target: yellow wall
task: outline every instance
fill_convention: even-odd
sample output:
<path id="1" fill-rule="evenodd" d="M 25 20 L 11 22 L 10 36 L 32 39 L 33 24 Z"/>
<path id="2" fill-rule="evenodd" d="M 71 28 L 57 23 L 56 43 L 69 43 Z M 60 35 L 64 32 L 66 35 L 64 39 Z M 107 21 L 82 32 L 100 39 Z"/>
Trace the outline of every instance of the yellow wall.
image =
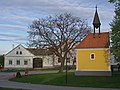
<path id="1" fill-rule="evenodd" d="M 96 71 L 98 70 L 99 71 L 103 71 L 110 70 L 110 68 L 108 64 L 108 49 L 78 49 L 77 52 L 77 70 L 84 70 L 82 71 L 86 70 L 84 71 L 89 70 L 87 71 L 91 70 Z M 91 60 L 90 58 L 90 54 L 93 53 L 95 54 L 95 60 Z"/>

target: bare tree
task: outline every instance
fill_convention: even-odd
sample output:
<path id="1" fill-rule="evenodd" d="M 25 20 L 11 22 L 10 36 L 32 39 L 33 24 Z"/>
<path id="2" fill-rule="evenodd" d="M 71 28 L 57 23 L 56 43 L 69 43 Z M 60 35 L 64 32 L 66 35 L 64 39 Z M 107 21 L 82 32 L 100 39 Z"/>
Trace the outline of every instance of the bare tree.
<path id="1" fill-rule="evenodd" d="M 71 49 L 79 42 L 80 42 L 81 38 L 88 34 L 90 31 L 90 26 L 89 28 L 85 20 L 77 17 L 73 17 L 71 14 L 65 13 L 63 14 L 57 15 L 53 17 L 51 16 L 48 17 L 44 19 L 34 20 L 30 26 L 29 37 L 29 45 L 34 45 L 32 46 L 38 47 L 45 46 L 41 48 L 52 48 L 52 52 L 57 56 L 59 57 L 61 61 L 61 65 L 60 72 L 63 72 L 64 63 L 67 58 L 68 55 Z"/>

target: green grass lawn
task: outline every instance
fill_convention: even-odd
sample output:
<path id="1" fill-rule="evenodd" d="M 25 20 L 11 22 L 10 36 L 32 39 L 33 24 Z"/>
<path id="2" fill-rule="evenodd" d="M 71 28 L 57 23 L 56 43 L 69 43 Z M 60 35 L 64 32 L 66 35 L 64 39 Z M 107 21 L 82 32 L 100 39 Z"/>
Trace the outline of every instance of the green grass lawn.
<path id="1" fill-rule="evenodd" d="M 65 73 L 49 74 L 42 74 L 34 75 L 24 76 L 20 78 L 13 78 L 9 80 L 20 82 L 29 83 L 40 84 L 53 85 L 64 86 L 68 85 L 66 86 L 81 87 L 92 87 L 107 88 L 120 88 L 120 72 L 118 73 L 119 72 L 115 73 L 114 72 L 113 76 L 75 76 L 74 73 L 68 73 L 68 82 L 66 85 L 66 75 Z"/>

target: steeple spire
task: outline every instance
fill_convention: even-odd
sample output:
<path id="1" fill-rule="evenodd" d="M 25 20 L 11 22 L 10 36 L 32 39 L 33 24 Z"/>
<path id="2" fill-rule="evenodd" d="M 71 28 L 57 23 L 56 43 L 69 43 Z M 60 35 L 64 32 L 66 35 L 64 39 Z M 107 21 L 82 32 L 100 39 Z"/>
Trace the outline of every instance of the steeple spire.
<path id="1" fill-rule="evenodd" d="M 95 36 L 95 29 L 99 28 L 99 38 L 100 36 L 100 25 L 101 25 L 98 14 L 97 10 L 97 6 L 96 4 L 96 9 L 93 22 L 94 30 L 94 38 Z"/>

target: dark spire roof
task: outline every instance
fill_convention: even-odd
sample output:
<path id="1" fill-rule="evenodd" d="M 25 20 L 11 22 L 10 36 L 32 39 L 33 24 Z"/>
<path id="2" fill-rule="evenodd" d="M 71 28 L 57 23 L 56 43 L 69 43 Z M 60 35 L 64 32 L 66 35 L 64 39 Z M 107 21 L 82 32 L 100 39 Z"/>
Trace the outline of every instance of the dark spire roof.
<path id="1" fill-rule="evenodd" d="M 93 26 L 96 28 L 100 27 L 101 24 L 99 18 L 97 10 L 97 6 L 96 5 L 96 10 L 93 22 Z"/>

